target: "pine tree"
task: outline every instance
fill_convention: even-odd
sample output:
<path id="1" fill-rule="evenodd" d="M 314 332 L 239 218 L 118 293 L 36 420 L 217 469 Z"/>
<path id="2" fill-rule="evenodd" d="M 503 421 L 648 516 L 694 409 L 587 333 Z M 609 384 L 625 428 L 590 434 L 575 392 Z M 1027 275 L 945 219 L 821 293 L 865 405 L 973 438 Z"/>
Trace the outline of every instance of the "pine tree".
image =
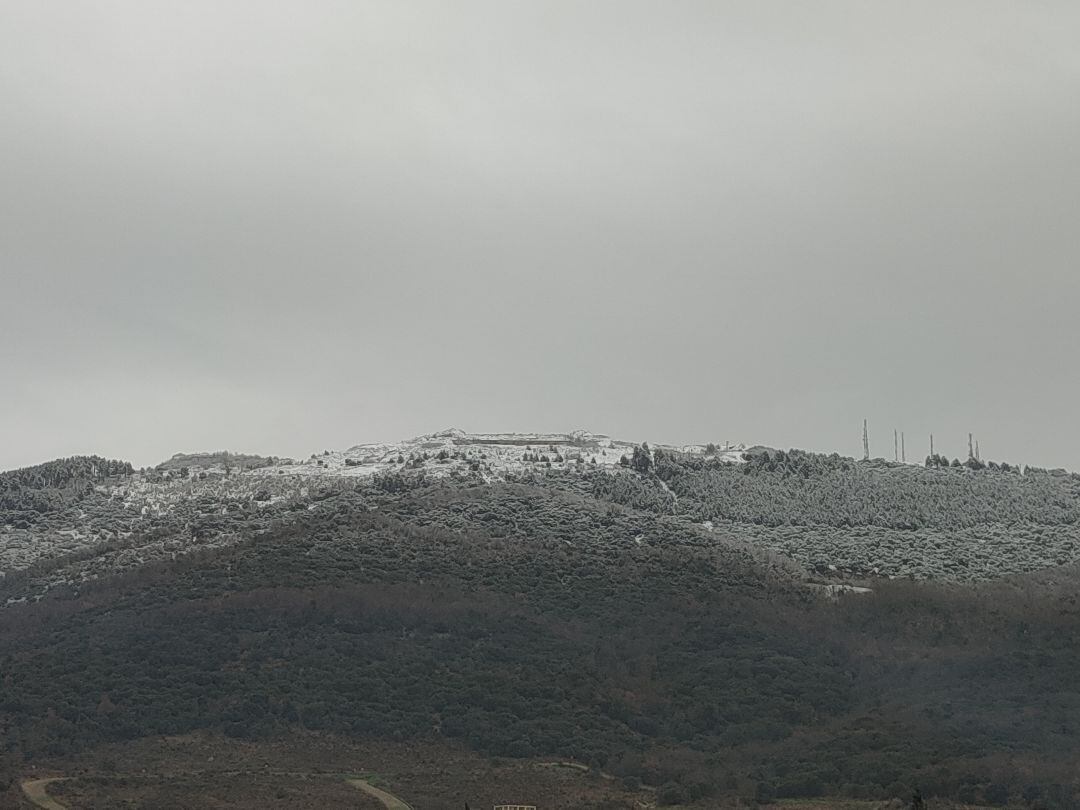
<path id="1" fill-rule="evenodd" d="M 630 462 L 630 466 L 636 471 L 642 474 L 648 473 L 652 466 L 652 459 L 648 449 L 647 442 L 641 446 L 635 447 Z"/>

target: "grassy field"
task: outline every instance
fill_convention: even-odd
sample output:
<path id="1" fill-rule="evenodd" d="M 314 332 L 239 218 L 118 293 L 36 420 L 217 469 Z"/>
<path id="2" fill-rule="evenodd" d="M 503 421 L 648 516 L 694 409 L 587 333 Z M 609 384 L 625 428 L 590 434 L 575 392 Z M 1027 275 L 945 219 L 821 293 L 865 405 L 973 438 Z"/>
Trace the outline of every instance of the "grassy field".
<path id="1" fill-rule="evenodd" d="M 80 755 L 41 763 L 19 781 L 55 774 L 69 777 L 49 785 L 47 794 L 70 809 L 154 808 L 160 810 L 187 808 L 348 808 L 374 810 L 387 806 L 385 802 L 349 782 L 360 779 L 412 808 L 430 810 L 489 807 L 498 803 L 528 803 L 551 810 L 589 807 L 628 810 L 653 801 L 650 791 L 625 791 L 619 782 L 578 767 L 555 767 L 541 760 L 490 760 L 450 744 L 366 743 L 313 733 L 301 733 L 269 741 L 252 743 L 209 734 L 149 738 L 122 744 L 105 745 Z M 0 807 L 21 807 L 14 785 L 6 805 L 0 797 Z"/>

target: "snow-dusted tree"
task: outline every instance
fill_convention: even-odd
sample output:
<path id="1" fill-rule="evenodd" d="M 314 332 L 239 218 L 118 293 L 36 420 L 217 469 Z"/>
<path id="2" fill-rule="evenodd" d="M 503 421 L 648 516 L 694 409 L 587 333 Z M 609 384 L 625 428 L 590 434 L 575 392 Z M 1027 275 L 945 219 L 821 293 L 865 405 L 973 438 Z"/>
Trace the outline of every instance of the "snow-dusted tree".
<path id="1" fill-rule="evenodd" d="M 641 446 L 635 447 L 630 462 L 630 466 L 636 471 L 640 473 L 645 474 L 649 472 L 652 466 L 652 458 L 646 443 Z"/>

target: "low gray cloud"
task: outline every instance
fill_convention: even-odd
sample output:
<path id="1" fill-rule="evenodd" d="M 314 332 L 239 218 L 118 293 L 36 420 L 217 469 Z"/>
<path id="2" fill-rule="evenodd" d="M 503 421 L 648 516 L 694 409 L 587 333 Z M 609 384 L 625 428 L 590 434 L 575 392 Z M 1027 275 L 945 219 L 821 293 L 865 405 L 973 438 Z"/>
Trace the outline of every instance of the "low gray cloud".
<path id="1" fill-rule="evenodd" d="M 179 450 L 226 448 L 292 455 L 439 429 L 591 429 L 652 441 L 738 440 L 859 453 L 861 418 L 870 418 L 876 454 L 891 454 L 892 427 L 905 429 L 912 454 L 923 454 L 929 431 L 949 455 L 965 455 L 967 431 L 977 432 L 986 457 L 1080 468 L 1080 430 L 1071 412 L 1080 392 L 1073 359 L 1080 337 L 1080 53 L 1074 45 L 1080 9 L 1073 3 L 507 2 L 119 2 L 2 2 L 0 21 L 0 468 L 78 452 L 98 452 L 148 465 Z"/>

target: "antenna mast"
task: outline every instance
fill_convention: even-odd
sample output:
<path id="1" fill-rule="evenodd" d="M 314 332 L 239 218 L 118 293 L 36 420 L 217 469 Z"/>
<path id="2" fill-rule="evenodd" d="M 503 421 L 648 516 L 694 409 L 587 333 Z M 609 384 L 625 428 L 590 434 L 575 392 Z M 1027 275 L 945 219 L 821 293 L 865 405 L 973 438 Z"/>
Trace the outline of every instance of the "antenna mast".
<path id="1" fill-rule="evenodd" d="M 869 460 L 868 430 L 867 429 L 867 421 L 864 417 L 863 430 L 863 444 L 864 454 L 863 461 Z"/>
<path id="2" fill-rule="evenodd" d="M 897 431 L 894 427 L 894 462 L 899 461 L 898 435 Z"/>

